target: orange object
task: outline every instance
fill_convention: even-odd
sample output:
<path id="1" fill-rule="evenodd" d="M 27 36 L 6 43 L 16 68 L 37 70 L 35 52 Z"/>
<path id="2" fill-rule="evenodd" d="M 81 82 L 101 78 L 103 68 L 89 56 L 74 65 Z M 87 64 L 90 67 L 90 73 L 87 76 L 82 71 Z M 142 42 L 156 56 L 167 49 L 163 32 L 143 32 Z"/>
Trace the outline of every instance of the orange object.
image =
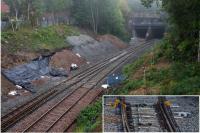
<path id="1" fill-rule="evenodd" d="M 171 102 L 170 101 L 166 101 L 165 100 L 164 105 L 169 107 L 170 105 L 171 107 Z"/>
<path id="2" fill-rule="evenodd" d="M 114 108 L 117 108 L 118 106 L 119 103 L 120 105 L 120 100 L 119 99 L 115 99 L 114 106 Z"/>

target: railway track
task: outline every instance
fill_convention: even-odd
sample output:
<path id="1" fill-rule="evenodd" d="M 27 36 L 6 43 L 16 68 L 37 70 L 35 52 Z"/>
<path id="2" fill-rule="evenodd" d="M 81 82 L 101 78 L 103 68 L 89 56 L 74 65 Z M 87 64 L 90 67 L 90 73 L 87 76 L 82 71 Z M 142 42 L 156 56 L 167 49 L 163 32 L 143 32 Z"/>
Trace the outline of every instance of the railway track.
<path id="1" fill-rule="evenodd" d="M 121 119 L 123 127 L 123 131 L 126 132 L 171 132 L 180 132 L 179 126 L 177 124 L 174 118 L 170 108 L 165 105 L 166 98 L 164 97 L 158 97 L 158 101 L 157 103 L 153 105 L 149 105 L 143 104 L 132 105 L 129 103 L 128 102 L 126 108 L 121 108 Z"/>
<path id="2" fill-rule="evenodd" d="M 96 89 L 95 86 L 110 72 L 132 55 L 139 52 L 141 50 L 149 47 L 149 43 L 145 43 L 142 45 L 132 50 L 131 48 L 126 51 L 120 53 L 119 55 L 108 58 L 96 64 L 74 76 L 70 78 L 66 81 L 56 86 L 48 92 L 40 95 L 35 98 L 27 103 L 14 110 L 8 114 L 2 117 L 2 131 L 18 131 L 22 132 L 35 131 L 63 131 L 69 128 L 72 123 L 75 119 L 80 111 L 98 96 L 103 91 L 100 89 Z M 54 101 L 55 98 L 62 93 L 66 93 L 67 94 L 57 102 Z M 16 122 L 24 120 L 23 119 L 29 119 L 29 121 L 21 122 L 21 125 Z M 35 112 L 40 112 L 38 117 L 33 117 Z M 71 117 L 69 120 L 69 115 Z M 76 114 L 73 113 L 76 112 Z"/>
<path id="3" fill-rule="evenodd" d="M 172 132 L 181 132 L 178 125 L 175 120 L 172 112 L 170 106 L 166 106 L 165 104 L 166 98 L 164 97 L 160 97 L 158 98 L 158 102 L 157 104 L 158 108 L 160 111 L 160 117 L 162 118 L 164 126 L 167 130 L 167 131 Z"/>
<path id="4" fill-rule="evenodd" d="M 99 62 L 88 68 L 83 71 L 80 72 L 72 77 L 71 77 L 65 81 L 56 86 L 54 86 L 54 88 L 59 87 L 59 91 L 54 89 L 50 89 L 50 91 L 46 91 L 35 97 L 35 98 L 20 106 L 16 109 L 10 112 L 2 117 L 1 116 L 2 123 L 1 128 L 2 126 L 2 131 L 5 131 L 11 126 L 19 120 L 30 113 L 35 109 L 40 106 L 44 103 L 46 102 L 63 91 L 67 88 L 74 84 L 78 82 L 82 79 L 89 75 L 91 73 L 95 71 L 93 70 L 100 68 L 104 62 L 108 61 L 110 59 L 114 57 L 109 57 L 109 58 Z"/>

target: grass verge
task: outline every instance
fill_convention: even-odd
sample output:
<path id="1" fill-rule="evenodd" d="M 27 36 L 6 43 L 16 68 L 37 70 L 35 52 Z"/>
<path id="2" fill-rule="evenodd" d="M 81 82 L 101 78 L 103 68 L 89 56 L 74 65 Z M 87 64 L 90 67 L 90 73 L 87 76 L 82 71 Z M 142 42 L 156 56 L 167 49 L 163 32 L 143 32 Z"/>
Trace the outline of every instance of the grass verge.
<path id="1" fill-rule="evenodd" d="M 157 46 L 154 50 L 153 55 L 152 52 L 151 52 L 138 59 L 137 61 L 124 67 L 124 74 L 128 77 L 121 87 L 116 90 L 115 94 L 130 94 L 130 92 L 135 91 L 142 88 L 148 90 L 146 94 L 150 94 L 179 95 L 188 95 L 192 94 L 193 95 L 200 94 L 200 63 L 194 62 L 181 62 L 169 61 L 164 54 L 161 54 L 162 48 L 162 44 Z M 154 91 L 155 88 L 160 91 Z M 145 68 L 145 77 L 144 74 L 144 66 Z"/>
<path id="2" fill-rule="evenodd" d="M 81 112 L 77 119 L 77 124 L 75 130 L 75 132 L 89 132 L 93 131 L 102 124 L 101 119 L 102 121 L 101 117 L 102 111 L 102 104 L 101 97 L 100 99 L 90 105 L 83 110 Z"/>
<path id="3" fill-rule="evenodd" d="M 79 35 L 79 33 L 77 29 L 71 26 L 63 25 L 53 25 L 55 26 L 50 26 L 42 28 L 38 28 L 33 29 L 29 28 L 23 28 L 19 30 L 14 32 L 12 31 L 3 31 L 2 34 L 2 47 L 7 49 L 7 51 L 12 53 L 17 51 L 21 51 L 36 52 L 45 49 L 50 51 L 54 51 L 56 49 L 66 48 L 69 47 L 69 44 L 67 44 L 66 39 L 67 36 L 78 35 Z"/>

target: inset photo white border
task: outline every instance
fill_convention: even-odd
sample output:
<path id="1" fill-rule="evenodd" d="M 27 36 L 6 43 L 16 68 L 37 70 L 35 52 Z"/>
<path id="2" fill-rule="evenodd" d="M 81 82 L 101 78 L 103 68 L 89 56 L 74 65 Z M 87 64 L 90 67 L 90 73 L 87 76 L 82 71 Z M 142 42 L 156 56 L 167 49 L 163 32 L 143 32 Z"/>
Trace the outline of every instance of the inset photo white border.
<path id="1" fill-rule="evenodd" d="M 200 111 L 199 106 L 200 108 L 200 96 L 198 95 L 103 95 L 102 98 L 102 132 L 106 132 L 105 129 L 104 120 L 105 122 L 105 116 L 104 118 L 105 114 L 105 97 L 124 97 L 128 98 L 129 96 L 129 98 L 134 97 L 146 97 L 144 98 L 153 97 L 168 97 L 173 99 L 174 98 L 185 97 L 183 98 L 190 97 L 198 97 L 198 107 L 197 105 L 198 110 L 198 114 L 197 118 L 198 117 L 197 121 L 199 124 L 195 125 L 198 127 L 194 130 L 196 131 L 185 131 L 181 130 L 181 132 L 186 132 L 186 133 L 190 132 L 194 132 L 195 133 L 200 131 Z M 170 99 L 168 100 L 171 107 L 171 103 L 173 106 L 173 108 L 178 108 L 178 105 L 172 100 Z M 124 132 L 122 131 L 106 131 L 109 132 Z M 147 131 L 148 133 L 152 132 L 156 132 L 154 131 Z M 187 110 L 183 110 L 183 112 L 187 112 Z M 163 132 L 163 131 L 159 131 L 158 133 Z M 114 101 L 111 102 L 114 104 Z M 178 117 L 175 118 L 178 119 Z M 165 132 L 169 132 L 167 131 L 165 131 Z M 199 125 L 199 128 L 198 126 L 197 125 Z M 138 131 L 133 131 L 136 132 Z M 194 106 L 196 106 L 195 104 Z M 191 113 L 193 113 L 192 111 Z M 184 117 L 183 115 L 182 117 Z M 180 119 L 182 119 L 181 117 Z M 186 126 L 185 128 L 187 128 Z M 114 107 L 113 108 L 114 110 Z M 189 116 L 189 113 L 188 114 Z"/>

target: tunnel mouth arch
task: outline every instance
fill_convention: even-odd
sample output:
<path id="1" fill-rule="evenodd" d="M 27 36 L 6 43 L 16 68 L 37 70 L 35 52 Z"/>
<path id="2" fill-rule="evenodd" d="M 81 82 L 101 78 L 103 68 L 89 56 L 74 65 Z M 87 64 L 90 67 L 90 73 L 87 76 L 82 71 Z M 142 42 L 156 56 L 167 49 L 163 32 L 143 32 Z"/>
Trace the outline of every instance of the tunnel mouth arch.
<path id="1" fill-rule="evenodd" d="M 150 35 L 150 39 L 159 39 L 163 38 L 165 30 L 165 26 L 158 26 L 154 27 L 151 27 L 150 31 L 151 30 L 149 34 L 150 34 L 149 37 Z M 135 37 L 140 38 L 146 38 L 146 35 L 148 31 L 149 27 L 150 26 L 136 26 L 135 28 L 134 26 L 134 30 L 133 28 L 135 35 Z"/>

